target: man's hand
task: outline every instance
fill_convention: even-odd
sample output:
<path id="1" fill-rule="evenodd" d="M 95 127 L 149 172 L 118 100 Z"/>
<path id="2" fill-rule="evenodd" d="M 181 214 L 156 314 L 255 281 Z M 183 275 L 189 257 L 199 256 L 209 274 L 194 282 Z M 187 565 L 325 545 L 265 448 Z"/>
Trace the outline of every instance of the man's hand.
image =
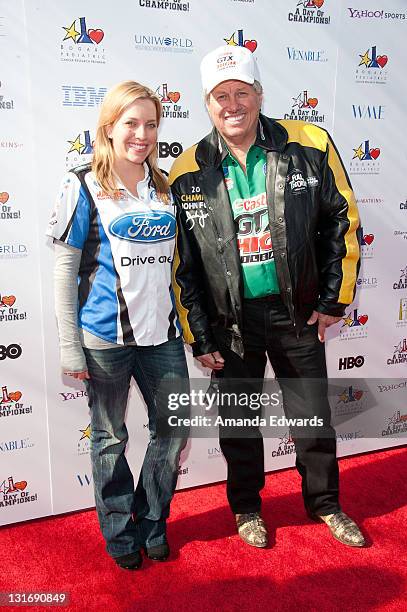
<path id="1" fill-rule="evenodd" d="M 209 368 L 213 370 L 219 370 L 223 369 L 224 365 L 224 359 L 218 351 L 196 357 L 197 360 L 205 367 Z"/>
<path id="2" fill-rule="evenodd" d="M 320 342 L 324 342 L 325 338 L 325 329 L 330 326 L 340 321 L 342 317 L 337 317 L 320 313 L 314 310 L 310 318 L 307 322 L 308 325 L 314 325 L 318 320 L 318 337 Z"/>

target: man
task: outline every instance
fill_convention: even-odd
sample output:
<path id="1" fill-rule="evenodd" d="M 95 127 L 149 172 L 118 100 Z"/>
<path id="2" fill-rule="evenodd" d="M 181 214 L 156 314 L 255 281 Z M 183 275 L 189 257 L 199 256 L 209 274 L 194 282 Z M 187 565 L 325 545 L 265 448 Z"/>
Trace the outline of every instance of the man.
<path id="1" fill-rule="evenodd" d="M 234 45 L 217 49 L 205 56 L 200 67 L 207 108 L 214 126 L 211 133 L 180 156 L 173 165 L 170 180 L 178 211 L 178 233 L 173 272 L 175 294 L 185 339 L 202 365 L 222 374 L 222 381 L 233 379 L 263 379 L 267 355 L 283 391 L 285 412 L 288 417 L 319 416 L 323 421 L 322 434 L 307 429 L 307 437 L 294 436 L 305 507 L 311 518 L 324 521 L 335 538 L 349 546 L 363 546 L 365 541 L 358 527 L 340 508 L 338 497 L 338 473 L 335 433 L 330 424 L 330 410 L 326 392 L 325 329 L 340 320 L 346 307 L 353 301 L 359 263 L 358 218 L 355 201 L 349 181 L 333 142 L 325 130 L 301 121 L 272 120 L 261 114 L 262 89 L 255 59 L 249 50 Z M 220 431 L 220 444 L 228 466 L 227 495 L 241 538 L 250 545 L 264 548 L 267 544 L 267 529 L 260 513 L 260 492 L 264 484 L 263 441 L 259 431 L 250 430 L 247 436 L 230 436 Z M 294 392 L 289 380 L 299 383 Z"/>

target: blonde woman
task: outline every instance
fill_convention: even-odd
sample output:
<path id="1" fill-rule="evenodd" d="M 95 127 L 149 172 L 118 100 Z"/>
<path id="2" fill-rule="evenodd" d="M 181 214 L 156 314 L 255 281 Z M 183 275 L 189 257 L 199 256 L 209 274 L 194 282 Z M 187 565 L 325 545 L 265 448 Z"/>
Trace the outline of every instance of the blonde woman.
<path id="1" fill-rule="evenodd" d="M 169 554 L 166 532 L 166 521 L 177 478 L 179 455 L 186 441 L 175 431 L 168 437 L 157 436 L 157 392 L 162 379 L 173 380 L 182 387 L 188 376 L 180 329 L 171 292 L 171 266 L 175 236 L 174 208 L 166 177 L 157 167 L 156 142 L 161 113 L 161 102 L 149 88 L 132 81 L 126 81 L 115 86 L 107 94 L 101 107 L 91 166 L 82 166 L 71 171 L 65 176 L 47 234 L 54 239 L 56 256 L 55 279 L 56 308 L 62 368 L 65 373 L 83 381 L 87 389 L 91 416 L 91 456 L 97 513 L 108 552 L 121 568 L 136 569 L 142 564 L 141 549 L 152 559 L 165 560 Z M 124 422 L 130 382 L 133 376 L 148 409 L 150 438 L 136 490 L 125 454 L 128 433 Z"/>

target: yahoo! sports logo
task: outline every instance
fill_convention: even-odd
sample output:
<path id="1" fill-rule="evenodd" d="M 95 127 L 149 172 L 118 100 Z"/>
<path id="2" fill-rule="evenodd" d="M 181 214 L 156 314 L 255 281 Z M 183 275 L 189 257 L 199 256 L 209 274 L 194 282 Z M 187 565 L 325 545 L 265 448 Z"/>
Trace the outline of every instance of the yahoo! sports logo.
<path id="1" fill-rule="evenodd" d="M 257 40 L 253 39 L 245 39 L 243 33 L 243 29 L 239 29 L 237 32 L 237 40 L 235 39 L 236 31 L 228 38 L 223 39 L 227 45 L 244 47 L 248 49 L 253 53 L 257 48 L 258 44 Z"/>
<path id="2" fill-rule="evenodd" d="M 149 242 L 161 242 L 173 239 L 175 236 L 175 217 L 171 213 L 165 212 L 159 212 L 141 213 L 131 213 L 125 214 L 115 219 L 109 226 L 109 231 L 117 237 L 122 239 L 140 243 Z"/>

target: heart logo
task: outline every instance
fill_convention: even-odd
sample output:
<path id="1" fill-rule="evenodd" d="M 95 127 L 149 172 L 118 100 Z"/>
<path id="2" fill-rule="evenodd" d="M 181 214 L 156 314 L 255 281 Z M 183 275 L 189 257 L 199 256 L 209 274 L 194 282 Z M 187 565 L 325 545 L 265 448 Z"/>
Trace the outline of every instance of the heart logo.
<path id="1" fill-rule="evenodd" d="M 248 49 L 253 53 L 256 50 L 257 46 L 257 41 L 255 40 L 245 40 L 244 43 L 244 47 Z"/>
<path id="2" fill-rule="evenodd" d="M 320 7 L 324 4 L 324 0 L 313 0 L 314 7 L 315 5 L 318 8 L 322 8 Z"/>
<path id="3" fill-rule="evenodd" d="M 363 326 L 368 320 L 368 316 L 369 315 L 366 314 L 358 316 L 358 320 Z"/>
<path id="4" fill-rule="evenodd" d="M 99 44 L 102 40 L 104 38 L 104 34 L 103 30 L 99 29 L 89 29 L 88 31 L 88 35 L 91 40 L 97 44 Z"/>
<path id="5" fill-rule="evenodd" d="M 20 490 L 20 491 L 24 490 L 27 486 L 27 481 L 21 481 L 14 483 L 14 488 Z"/>
<path id="6" fill-rule="evenodd" d="M 12 296 L 3 296 L 2 301 L 3 304 L 10 307 L 15 303 L 16 299 L 16 297 L 11 295 Z"/>
<path id="7" fill-rule="evenodd" d="M 9 392 L 8 395 L 9 399 L 14 402 L 18 402 L 21 397 L 22 397 L 22 393 L 20 391 L 17 391 L 13 392 Z"/>
<path id="8" fill-rule="evenodd" d="M 388 60 L 388 56 L 386 55 L 381 55 L 376 58 L 376 60 L 380 67 L 382 68 L 387 64 Z"/>
<path id="9" fill-rule="evenodd" d="M 307 101 L 308 105 L 314 108 L 316 107 L 318 103 L 318 99 L 316 98 L 309 98 Z"/>
<path id="10" fill-rule="evenodd" d="M 170 102 L 176 103 L 179 101 L 180 97 L 180 92 L 168 92 L 168 98 L 172 101 Z"/>
<path id="11" fill-rule="evenodd" d="M 374 240 L 374 235 L 372 234 L 368 234 L 370 235 L 364 235 L 363 237 L 364 241 L 367 245 L 371 245 Z"/>
<path id="12" fill-rule="evenodd" d="M 377 159 L 380 155 L 380 148 L 369 149 L 370 156 L 374 159 Z"/>
<path id="13" fill-rule="evenodd" d="M 0 202 L 1 204 L 5 204 L 8 200 L 9 198 L 9 194 L 6 192 L 1 192 L 0 195 Z"/>
<path id="14" fill-rule="evenodd" d="M 360 400 L 363 395 L 363 391 L 362 390 L 358 390 L 354 392 L 354 396 L 357 401 Z"/>

